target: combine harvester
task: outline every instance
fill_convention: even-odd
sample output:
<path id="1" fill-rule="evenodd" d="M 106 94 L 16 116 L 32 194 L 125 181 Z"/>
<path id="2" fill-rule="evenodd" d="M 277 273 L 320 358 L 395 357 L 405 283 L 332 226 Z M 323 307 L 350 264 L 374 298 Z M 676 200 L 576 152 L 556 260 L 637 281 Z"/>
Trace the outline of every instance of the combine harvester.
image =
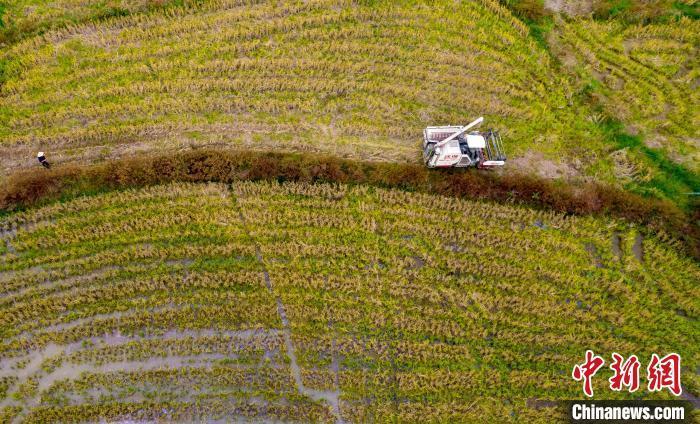
<path id="1" fill-rule="evenodd" d="M 502 141 L 498 132 L 491 129 L 484 133 L 476 131 L 466 132 L 484 122 L 482 116 L 465 126 L 443 126 L 427 127 L 424 131 L 423 154 L 425 164 L 429 168 L 474 167 L 482 169 L 503 166 L 506 160 Z"/>

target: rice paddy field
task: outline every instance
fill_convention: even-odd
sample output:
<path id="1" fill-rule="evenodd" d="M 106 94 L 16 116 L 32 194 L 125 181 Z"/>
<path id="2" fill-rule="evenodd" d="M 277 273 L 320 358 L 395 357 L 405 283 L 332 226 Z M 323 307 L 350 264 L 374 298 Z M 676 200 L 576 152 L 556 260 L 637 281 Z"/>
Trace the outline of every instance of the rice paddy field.
<path id="1" fill-rule="evenodd" d="M 540 400 L 580 398 L 581 385 L 571 379 L 570 370 L 588 348 L 604 353 L 614 351 L 646 358 L 659 350 L 681 353 L 685 396 L 698 394 L 698 263 L 678 254 L 674 242 L 661 235 L 641 237 L 637 229 L 622 221 L 569 216 L 524 208 L 364 186 L 236 181 L 233 185 L 180 183 L 94 195 L 7 215 L 2 220 L 0 323 L 0 403 L 4 422 L 129 420 L 204 421 L 247 419 L 311 422 L 550 422 L 561 418 L 561 411 Z M 594 381 L 594 389 L 607 398 L 625 397 L 608 389 L 606 368 Z M 641 392 L 633 397 L 669 398 L 670 394 Z"/>
<path id="2" fill-rule="evenodd" d="M 547 163 L 551 176 L 594 175 L 611 182 L 615 179 L 602 132 L 588 117 L 591 113 L 575 99 L 575 88 L 553 64 L 550 55 L 528 35 L 528 28 L 495 1 L 438 2 L 362 2 L 319 0 L 300 2 L 218 0 L 72 25 L 13 43 L 2 50 L 2 85 L 0 89 L 0 147 L 4 172 L 27 165 L 35 150 L 50 151 L 55 161 L 84 161 L 126 156 L 138 152 L 208 146 L 323 152 L 358 159 L 417 162 L 423 127 L 436 124 L 465 124 L 483 114 L 490 126 L 503 128 L 510 156 L 534 155 Z M 33 13 L 50 7 L 48 2 L 38 2 Z M 89 7 L 75 1 L 74 8 Z"/>
<path id="3" fill-rule="evenodd" d="M 697 204 L 691 194 L 700 190 L 698 63 L 699 26 L 693 1 L 673 2 L 670 18 L 632 21 L 610 2 L 450 0 L 104 0 L 0 0 L 0 423 L 119 422 L 551 423 L 567 419 L 556 401 L 583 398 L 581 383 L 571 376 L 589 348 L 607 360 L 592 382 L 596 399 L 678 399 L 667 391 L 614 392 L 608 386 L 610 354 L 638 355 L 644 368 L 652 354 L 681 354 L 683 398 L 700 406 L 700 263 L 697 259 Z M 509 159 L 504 170 L 491 174 L 438 173 L 420 168 L 422 128 L 429 125 L 465 124 L 479 116 L 502 133 Z M 652 2 L 630 1 L 622 6 L 652 15 Z M 53 169 L 37 168 L 36 151 L 46 152 Z M 523 13 L 535 4 L 549 11 L 537 19 Z"/>
<path id="4" fill-rule="evenodd" d="M 700 96 L 697 86 L 700 69 L 698 50 L 700 43 L 700 21 L 684 17 L 677 21 L 660 24 L 627 26 L 617 21 L 592 21 L 588 19 L 579 19 L 563 23 L 553 35 L 552 43 L 558 51 L 565 66 L 594 82 L 602 93 L 602 103 L 607 110 L 626 124 L 631 134 L 640 135 L 646 146 L 664 151 L 677 162 L 696 172 L 700 163 L 700 147 L 697 130 L 700 126 Z"/>
<path id="5" fill-rule="evenodd" d="M 113 0 L 90 2 L 79 0 L 60 0 L 56 1 L 36 0 L 14 0 L 0 3 L 0 44 L 10 45 L 22 40 L 45 33 L 45 32 L 83 23 L 138 13 L 161 11 L 171 6 L 183 6 L 191 3 L 181 0 Z"/>

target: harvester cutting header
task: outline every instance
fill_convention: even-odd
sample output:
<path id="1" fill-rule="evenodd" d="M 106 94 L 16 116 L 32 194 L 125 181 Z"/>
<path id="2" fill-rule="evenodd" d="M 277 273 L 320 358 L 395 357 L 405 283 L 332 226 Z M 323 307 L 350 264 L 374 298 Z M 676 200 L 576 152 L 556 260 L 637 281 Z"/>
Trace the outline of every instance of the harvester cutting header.
<path id="1" fill-rule="evenodd" d="M 424 131 L 423 154 L 425 163 L 428 168 L 445 167 L 466 167 L 489 168 L 504 166 L 506 159 L 502 141 L 498 132 L 490 129 L 486 132 L 468 131 L 484 122 L 482 116 L 465 126 L 441 126 L 427 127 Z"/>

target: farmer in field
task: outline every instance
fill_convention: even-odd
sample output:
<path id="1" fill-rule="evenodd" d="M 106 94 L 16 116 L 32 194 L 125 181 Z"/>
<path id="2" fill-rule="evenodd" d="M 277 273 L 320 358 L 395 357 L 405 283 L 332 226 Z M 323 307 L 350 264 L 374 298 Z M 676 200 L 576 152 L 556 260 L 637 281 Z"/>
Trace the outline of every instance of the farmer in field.
<path id="1" fill-rule="evenodd" d="M 48 169 L 50 168 L 50 164 L 49 163 L 46 159 L 44 152 L 38 152 L 37 157 L 38 160 L 40 164 L 44 167 Z"/>

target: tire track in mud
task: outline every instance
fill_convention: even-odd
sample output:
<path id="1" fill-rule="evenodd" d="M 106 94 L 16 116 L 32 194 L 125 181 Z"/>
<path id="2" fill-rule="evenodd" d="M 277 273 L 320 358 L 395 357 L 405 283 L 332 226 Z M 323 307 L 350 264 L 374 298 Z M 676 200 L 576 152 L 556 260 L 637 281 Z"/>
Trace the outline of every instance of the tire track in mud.
<path id="1" fill-rule="evenodd" d="M 298 390 L 299 394 L 307 396 L 315 401 L 324 401 L 330 406 L 338 424 L 343 424 L 344 422 L 340 413 L 339 399 L 340 397 L 340 391 L 317 390 L 306 387 L 303 382 L 301 375 L 301 371 L 296 356 L 294 344 L 291 335 L 291 329 L 289 323 L 281 297 L 275 293 L 270 274 L 264 262 L 259 243 L 253 238 L 247 221 L 243 213 L 242 207 L 234 190 L 232 184 L 229 188 L 229 192 L 234 207 L 238 213 L 244 232 L 248 238 L 255 246 L 256 257 L 262 268 L 265 283 L 272 296 L 274 296 L 276 300 L 278 314 L 281 320 L 283 328 L 282 332 L 284 337 L 287 354 L 290 360 L 290 368 Z"/>

